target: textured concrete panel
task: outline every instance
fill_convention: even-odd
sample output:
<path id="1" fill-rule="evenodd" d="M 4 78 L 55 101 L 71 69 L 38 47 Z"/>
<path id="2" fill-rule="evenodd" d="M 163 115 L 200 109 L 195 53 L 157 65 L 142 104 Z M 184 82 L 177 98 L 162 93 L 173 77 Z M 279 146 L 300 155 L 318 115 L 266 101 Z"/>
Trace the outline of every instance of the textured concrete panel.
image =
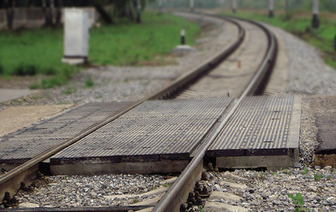
<path id="1" fill-rule="evenodd" d="M 190 154 L 197 146 L 213 125 L 223 113 L 232 99 L 228 98 L 210 98 L 208 99 L 171 100 L 167 101 L 147 101 L 116 120 L 105 126 L 66 149 L 51 158 L 50 162 L 51 166 L 55 165 L 77 163 L 82 163 L 87 160 L 89 164 L 93 160 L 107 160 L 112 163 L 129 162 L 152 162 L 164 160 L 190 160 Z"/>
<path id="2" fill-rule="evenodd" d="M 254 167 L 262 166 L 273 167 L 279 165 L 279 159 L 284 161 L 282 165 L 294 165 L 298 157 L 300 121 L 301 107 L 301 98 L 290 96 L 277 96 L 269 97 L 262 96 L 258 97 L 249 97 L 244 100 L 242 104 L 237 110 L 233 116 L 222 130 L 208 151 L 206 156 L 215 157 L 222 157 L 221 159 L 217 159 L 219 167 L 223 168 Z M 283 158 L 283 156 L 288 157 L 285 162 Z M 260 156 L 259 158 L 253 156 Z"/>
<path id="3" fill-rule="evenodd" d="M 90 103 L 73 109 L 58 116 L 43 121 L 30 127 L 21 130 L 15 133 L 10 134 L 0 138 L 0 163 L 7 164 L 7 163 L 16 164 L 21 163 L 36 156 L 41 153 L 65 141 L 74 137 L 86 129 L 98 122 L 103 120 L 107 117 L 117 113 L 119 111 L 126 106 L 130 104 L 130 102 L 114 102 L 110 103 Z"/>

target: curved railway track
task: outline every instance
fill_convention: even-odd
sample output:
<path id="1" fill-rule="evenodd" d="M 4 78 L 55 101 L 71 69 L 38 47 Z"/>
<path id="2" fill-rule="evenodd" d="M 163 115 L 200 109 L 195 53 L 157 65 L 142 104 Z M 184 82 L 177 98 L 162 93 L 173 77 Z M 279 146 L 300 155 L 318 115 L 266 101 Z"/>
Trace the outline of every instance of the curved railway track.
<path id="1" fill-rule="evenodd" d="M 42 153 L 21 165 L 0 176 L 0 195 L 4 196 L 6 191 L 13 195 L 20 187 L 21 182 L 29 182 L 35 178 L 40 163 L 58 152 L 75 143 L 81 139 L 92 133 L 118 118 L 147 100 L 153 100 L 174 98 L 180 95 L 185 88 L 196 84 L 204 76 L 219 65 L 237 49 L 244 41 L 246 33 L 242 26 L 238 22 L 243 20 L 236 21 L 232 18 L 217 16 L 212 16 L 215 18 L 223 19 L 236 25 L 238 29 L 238 35 L 235 41 L 226 49 L 213 57 L 198 67 L 181 76 L 175 80 L 168 86 L 153 94 L 148 96 L 141 100 L 132 104 L 122 111 L 115 115 L 108 117 L 103 121 L 92 126 L 83 132 L 55 147 Z M 225 125 L 237 108 L 243 99 L 247 96 L 261 92 L 264 86 L 263 82 L 269 76 L 275 61 L 277 50 L 277 43 L 273 34 L 262 25 L 254 22 L 249 21 L 250 23 L 259 27 L 265 32 L 267 39 L 267 49 L 261 63 L 244 91 L 223 121 L 208 141 L 196 150 L 195 156 L 182 173 L 176 182 L 156 206 L 153 211 L 178 211 L 181 203 L 185 202 L 186 196 L 188 192 L 193 186 L 195 182 L 199 177 L 202 164 L 206 151 L 219 132 L 219 129 Z"/>
<path id="2" fill-rule="evenodd" d="M 265 55 L 263 60 L 251 82 L 249 84 L 243 93 L 235 104 L 231 109 L 227 116 L 222 121 L 217 129 L 212 135 L 210 139 L 201 147 L 195 155 L 196 155 L 184 170 L 177 180 L 168 191 L 165 196 L 161 199 L 154 209 L 153 211 L 157 212 L 170 211 L 178 211 L 183 200 L 185 200 L 187 196 L 187 191 L 191 190 L 191 188 L 186 188 L 186 185 L 194 185 L 196 181 L 194 180 L 200 178 L 201 167 L 203 163 L 203 159 L 205 155 L 207 150 L 218 135 L 223 127 L 225 126 L 237 109 L 238 107 L 245 98 L 246 97 L 257 93 L 261 93 L 263 88 L 265 85 L 265 81 L 269 76 L 276 59 L 277 51 L 277 42 L 275 37 L 267 28 L 260 24 L 255 22 L 249 21 L 251 23 L 256 25 L 265 31 L 268 39 L 268 48 Z"/>

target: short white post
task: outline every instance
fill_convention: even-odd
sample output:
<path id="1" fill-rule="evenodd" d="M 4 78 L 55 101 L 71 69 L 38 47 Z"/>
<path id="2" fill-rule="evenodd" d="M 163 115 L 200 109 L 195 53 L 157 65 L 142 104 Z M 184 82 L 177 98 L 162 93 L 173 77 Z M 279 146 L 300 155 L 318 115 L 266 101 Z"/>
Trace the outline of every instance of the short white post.
<path id="1" fill-rule="evenodd" d="M 79 9 L 64 9 L 64 56 L 62 60 L 64 63 L 75 64 L 80 64 L 88 62 L 88 50 L 89 48 L 88 44 L 89 40 L 89 16 L 87 10 Z"/>

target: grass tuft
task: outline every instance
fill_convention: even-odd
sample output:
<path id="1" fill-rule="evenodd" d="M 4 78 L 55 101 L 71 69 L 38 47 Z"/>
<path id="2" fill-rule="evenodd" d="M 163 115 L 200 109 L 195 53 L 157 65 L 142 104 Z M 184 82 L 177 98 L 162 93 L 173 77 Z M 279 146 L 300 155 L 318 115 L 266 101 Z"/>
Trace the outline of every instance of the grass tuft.
<path id="1" fill-rule="evenodd" d="M 303 172 L 301 173 L 304 175 L 305 175 L 310 171 L 305 167 Z"/>
<path id="2" fill-rule="evenodd" d="M 323 177 L 323 175 L 321 174 L 314 174 L 314 177 L 315 181 L 318 181 L 322 179 Z"/>
<path id="3" fill-rule="evenodd" d="M 94 82 L 91 76 L 89 76 L 86 81 L 85 83 L 85 87 L 88 88 L 93 87 L 94 86 Z"/>
<path id="4" fill-rule="evenodd" d="M 63 91 L 61 92 L 64 94 L 65 94 L 69 95 L 77 92 L 77 89 L 73 87 L 69 87 L 67 88 Z"/>

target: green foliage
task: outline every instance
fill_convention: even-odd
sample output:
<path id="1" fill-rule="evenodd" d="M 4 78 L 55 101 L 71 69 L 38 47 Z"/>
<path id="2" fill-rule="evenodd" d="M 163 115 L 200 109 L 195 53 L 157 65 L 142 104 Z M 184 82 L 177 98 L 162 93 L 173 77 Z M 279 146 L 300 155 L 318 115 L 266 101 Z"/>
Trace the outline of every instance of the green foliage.
<path id="1" fill-rule="evenodd" d="M 314 177 L 315 181 L 318 181 L 322 179 L 323 177 L 323 175 L 321 174 L 314 174 Z"/>
<path id="2" fill-rule="evenodd" d="M 169 185 L 167 182 L 162 186 L 166 187 L 170 186 Z"/>
<path id="3" fill-rule="evenodd" d="M 86 81 L 85 83 L 85 87 L 89 88 L 94 86 L 94 82 L 91 76 L 89 76 Z"/>
<path id="4" fill-rule="evenodd" d="M 310 171 L 305 167 L 303 172 L 301 173 L 304 175 L 305 175 Z"/>
<path id="5" fill-rule="evenodd" d="M 29 89 L 34 90 L 40 88 L 40 85 L 38 83 L 34 83 L 29 85 Z"/>
<path id="6" fill-rule="evenodd" d="M 68 87 L 63 91 L 61 92 L 64 94 L 69 94 L 67 95 L 72 94 L 77 92 L 77 89 L 73 87 Z"/>
<path id="7" fill-rule="evenodd" d="M 200 207 L 199 205 L 199 212 L 205 212 L 204 209 L 205 208 L 201 205 Z"/>
<path id="8" fill-rule="evenodd" d="M 64 84 L 68 82 L 68 80 L 60 76 L 55 76 L 53 77 L 41 80 L 40 88 L 44 89 L 53 88 L 57 86 L 63 85 Z"/>
<path id="9" fill-rule="evenodd" d="M 193 45 L 196 35 L 200 30 L 198 26 L 183 19 L 168 14 L 164 14 L 159 16 L 155 13 L 144 13 L 143 18 L 143 24 L 126 23 L 121 25 L 106 26 L 92 30 L 90 40 L 90 60 L 94 63 L 104 65 L 110 64 L 117 65 L 137 65 L 145 61 L 156 61 L 155 55 L 164 55 L 170 53 L 173 47 L 179 44 L 180 40 L 180 33 L 181 29 L 185 29 L 187 34 L 187 45 Z"/>
<path id="10" fill-rule="evenodd" d="M 26 75 L 31 76 L 36 75 L 37 73 L 36 67 L 32 65 L 26 65 L 20 64 L 19 66 L 15 68 L 13 73 L 11 74 L 21 76 L 28 76 Z"/>
<path id="11" fill-rule="evenodd" d="M 301 193 L 296 194 L 295 196 L 292 194 L 287 194 L 289 198 L 291 198 L 295 207 L 295 211 L 298 212 L 303 210 L 302 206 L 304 205 L 304 201 L 302 196 Z"/>
<path id="12" fill-rule="evenodd" d="M 133 203 L 138 203 L 140 201 L 138 197 L 137 196 L 134 200 L 133 198 Z"/>
<path id="13" fill-rule="evenodd" d="M 261 179 L 264 180 L 266 179 L 265 172 L 263 171 L 261 171 L 260 176 Z"/>

